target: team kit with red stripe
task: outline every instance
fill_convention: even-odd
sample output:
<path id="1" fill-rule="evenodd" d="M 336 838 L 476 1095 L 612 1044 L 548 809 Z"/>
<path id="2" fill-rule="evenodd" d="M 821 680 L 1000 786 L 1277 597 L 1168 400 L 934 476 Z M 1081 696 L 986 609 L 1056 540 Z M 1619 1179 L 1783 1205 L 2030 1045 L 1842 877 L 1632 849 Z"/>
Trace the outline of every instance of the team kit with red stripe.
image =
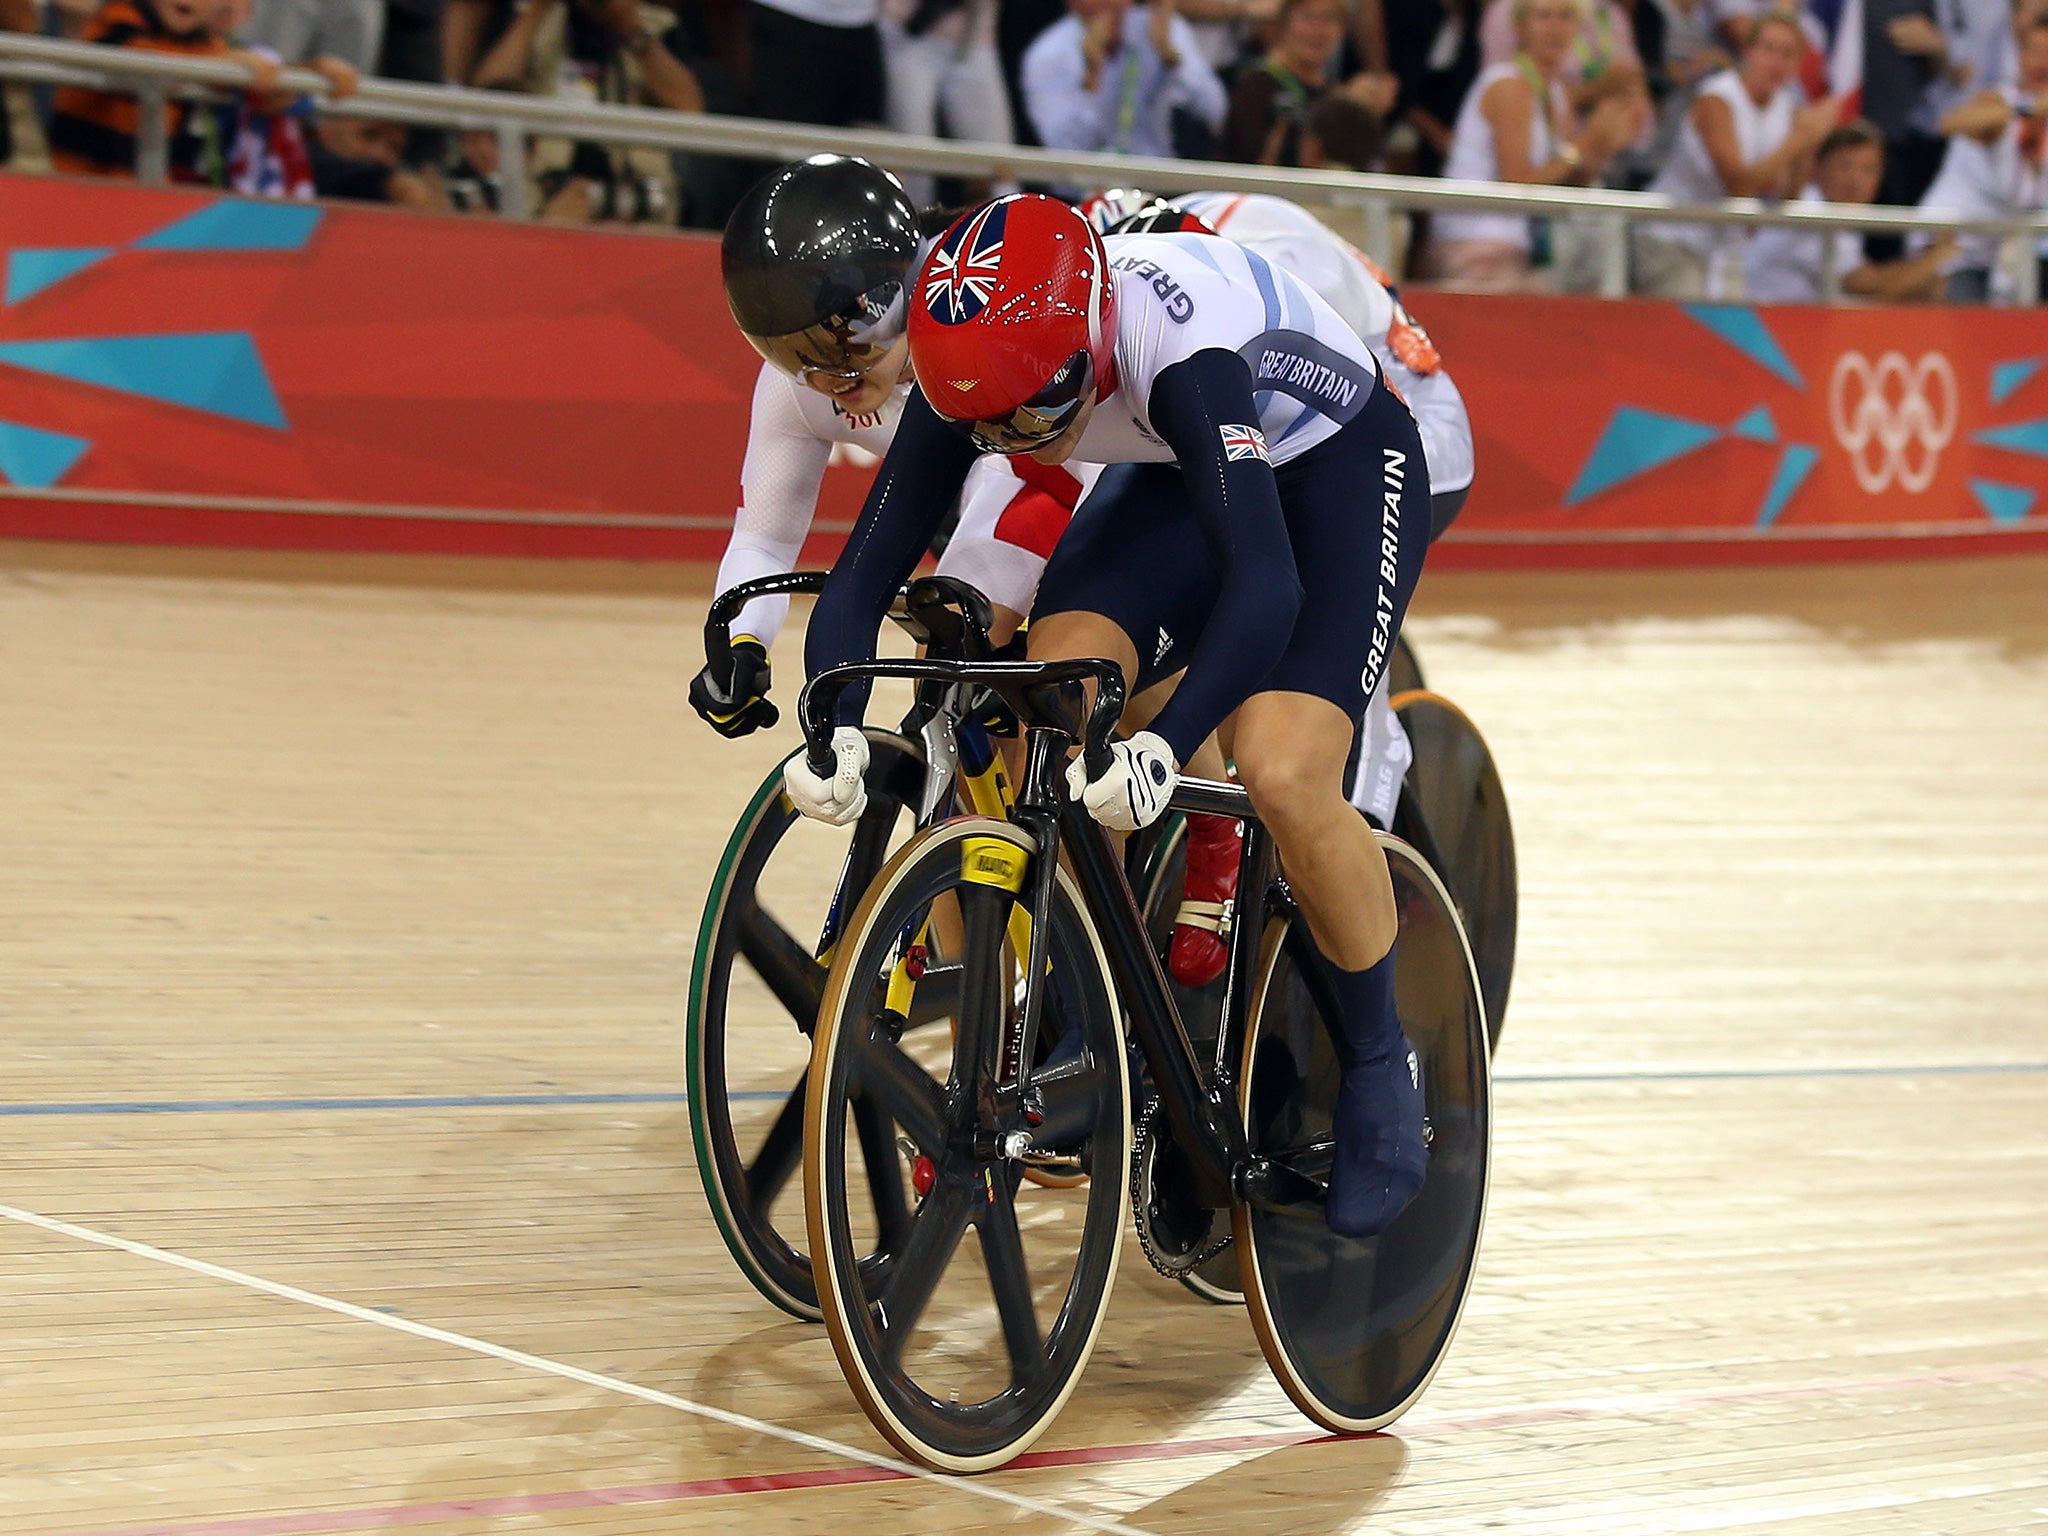
<path id="1" fill-rule="evenodd" d="M 717 591 L 794 570 L 814 519 L 822 482 L 835 448 L 847 446 L 880 458 L 892 443 L 912 386 L 902 381 L 871 412 L 850 414 L 831 398 L 764 363 L 755 386 L 737 517 L 717 574 Z M 991 456 L 977 463 L 959 494 L 959 521 L 939 560 L 939 572 L 967 582 L 1000 606 L 1021 615 L 1029 612 L 1041 571 L 1076 505 L 1101 472 L 1098 465 L 1048 467 Z M 743 608 L 733 624 L 734 633 L 771 646 L 782 626 L 789 599 L 778 596 L 754 599 Z"/>

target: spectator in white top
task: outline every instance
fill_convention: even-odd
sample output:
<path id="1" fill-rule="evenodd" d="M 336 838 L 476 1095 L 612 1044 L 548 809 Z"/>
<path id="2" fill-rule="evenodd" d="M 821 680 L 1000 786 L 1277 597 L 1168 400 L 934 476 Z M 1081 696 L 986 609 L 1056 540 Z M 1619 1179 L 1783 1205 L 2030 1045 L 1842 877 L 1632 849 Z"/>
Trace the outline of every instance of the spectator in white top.
<path id="1" fill-rule="evenodd" d="M 1769 12 L 1755 19 L 1735 69 L 1711 76 L 1701 85 L 1671 158 L 1647 189 L 1685 203 L 1708 203 L 1731 197 L 1785 198 L 1803 185 L 1812 153 L 1840 118 L 1840 104 L 1833 96 L 1805 105 L 1796 79 L 1806 44 L 1798 18 L 1787 12 Z M 1741 232 L 1716 225 L 1667 223 L 1638 226 L 1634 241 L 1637 292 L 1686 300 L 1733 296 L 1742 246 Z"/>
<path id="2" fill-rule="evenodd" d="M 2048 208 L 2048 18 L 2035 18 L 2019 39 L 2019 84 L 1984 91 L 1950 111 L 1941 121 L 1942 132 L 1952 136 L 1942 170 L 1921 201 L 1921 208 L 1962 217 L 2016 217 Z M 1998 242 L 1995 236 L 1973 234 L 1960 237 L 1947 282 L 1947 297 L 1953 302 L 1981 302 L 2008 296 L 2003 274 L 1998 269 Z"/>
<path id="3" fill-rule="evenodd" d="M 1759 230 L 1744 253 L 1746 298 L 1763 303 L 1814 303 L 1822 297 L 1822 270 L 1825 246 L 1832 243 L 1834 268 L 1843 294 L 1881 302 L 1922 302 L 1941 296 L 1943 266 L 1956 249 L 1950 236 L 1914 258 L 1874 263 L 1865 260 L 1862 234 L 1854 231 L 1811 232 L 1783 225 Z M 1833 129 L 1818 148 L 1813 181 L 1802 193 L 1801 202 L 1858 205 L 1874 203 L 1884 169 L 1884 138 L 1873 124 L 1859 120 Z"/>
<path id="4" fill-rule="evenodd" d="M 1585 185 L 1597 180 L 1613 157 L 1641 131 L 1645 109 L 1639 97 L 1603 97 L 1581 128 L 1574 129 L 1564 73 L 1584 24 L 1584 0 L 1509 0 L 1521 47 L 1512 60 L 1481 71 L 1460 110 L 1444 169 L 1445 178 L 1538 185 Z M 1516 214 L 1442 214 L 1435 218 L 1426 269 L 1446 286 L 1471 291 L 1518 291 L 1543 286 L 1533 271 L 1538 253 L 1530 219 Z"/>
<path id="5" fill-rule="evenodd" d="M 1632 73 L 1640 80 L 1643 72 L 1629 11 L 1619 0 L 1588 0 L 1579 34 L 1573 42 L 1560 74 L 1572 96 L 1574 107 L 1584 111 L 1592 105 L 1593 96 L 1581 94 L 1587 86 L 1618 73 Z M 1511 0 L 1490 0 L 1481 18 L 1479 33 L 1482 68 L 1511 60 L 1520 47 Z"/>
<path id="6" fill-rule="evenodd" d="M 1013 124 L 996 41 L 998 0 L 880 0 L 880 27 L 886 78 L 885 107 L 888 126 L 899 132 L 923 136 L 944 135 L 977 142 L 1015 143 Z M 913 202 L 923 207 L 936 201 L 934 178 L 920 174 L 903 178 Z"/>
<path id="7" fill-rule="evenodd" d="M 1226 109 L 1225 89 L 1200 52 L 1190 25 L 1175 12 L 1174 0 L 1156 0 L 1137 10 L 1126 0 L 1069 0 L 1069 14 L 1044 32 L 1026 53 L 1021 70 L 1026 110 L 1041 141 L 1049 148 L 1113 152 L 1152 157 L 1173 157 L 1180 153 L 1175 116 L 1184 112 L 1202 132 L 1213 138 Z"/>

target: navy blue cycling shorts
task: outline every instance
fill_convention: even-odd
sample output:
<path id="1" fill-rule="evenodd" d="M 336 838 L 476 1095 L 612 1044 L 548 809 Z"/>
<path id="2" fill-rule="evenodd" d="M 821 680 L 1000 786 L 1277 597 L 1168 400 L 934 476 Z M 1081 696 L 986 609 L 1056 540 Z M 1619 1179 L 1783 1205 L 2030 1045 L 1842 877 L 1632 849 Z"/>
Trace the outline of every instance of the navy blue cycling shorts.
<path id="1" fill-rule="evenodd" d="M 1274 471 L 1303 599 L 1288 648 L 1256 691 L 1293 691 L 1327 699 L 1355 719 L 1361 715 L 1379 679 L 1419 575 L 1432 531 L 1432 505 L 1419 434 L 1406 407 L 1381 385 L 1358 416 L 1332 437 Z M 1131 640 L 1141 663 L 1136 693 L 1182 670 L 1218 596 L 1219 566 L 1190 509 L 1180 469 L 1174 464 L 1133 464 L 1109 468 L 1077 511 L 1044 570 L 1033 609 L 1035 619 L 1071 610 L 1095 613 L 1117 624 Z"/>

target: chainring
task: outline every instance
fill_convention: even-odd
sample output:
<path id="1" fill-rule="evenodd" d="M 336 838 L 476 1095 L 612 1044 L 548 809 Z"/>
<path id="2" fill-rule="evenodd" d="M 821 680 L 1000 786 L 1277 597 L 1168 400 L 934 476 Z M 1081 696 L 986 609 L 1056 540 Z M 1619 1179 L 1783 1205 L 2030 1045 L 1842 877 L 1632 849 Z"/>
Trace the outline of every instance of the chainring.
<path id="1" fill-rule="evenodd" d="M 1139 1119 L 1135 1130 L 1131 1170 L 1131 1203 L 1140 1244 L 1148 1263 L 1161 1275 L 1178 1279 L 1188 1274 L 1230 1246 L 1230 1227 L 1218 1220 L 1219 1213 L 1199 1205 L 1193 1197 L 1159 1099 L 1154 1099 Z"/>

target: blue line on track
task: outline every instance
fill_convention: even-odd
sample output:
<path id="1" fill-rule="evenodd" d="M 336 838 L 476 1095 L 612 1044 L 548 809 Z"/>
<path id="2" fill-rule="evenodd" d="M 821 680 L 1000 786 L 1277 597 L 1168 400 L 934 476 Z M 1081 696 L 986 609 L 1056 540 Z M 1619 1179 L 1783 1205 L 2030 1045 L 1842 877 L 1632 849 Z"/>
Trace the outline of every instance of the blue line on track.
<path id="1" fill-rule="evenodd" d="M 688 1099 L 684 1093 L 581 1093 L 141 1101 L 0 1104 L 0 1117 L 75 1115 L 135 1115 L 505 1107 L 516 1108 L 603 1105 L 684 1104 Z M 778 1099 L 780 1092 L 737 1095 L 744 1098 Z"/>
<path id="2" fill-rule="evenodd" d="M 0 1103 L 0 1118 L 108 1115 L 151 1115 L 596 1106 L 685 1105 L 688 1096 L 681 1092 L 617 1092 L 469 1095 L 19 1103 Z M 1857 1067 L 1535 1073 L 1497 1074 L 1496 1083 L 1541 1085 L 1644 1082 L 1728 1081 L 2024 1075 L 2048 1074 L 2048 1062 L 1966 1063 Z M 779 1090 L 739 1092 L 734 1099 L 772 1102 L 785 1096 Z"/>
<path id="3" fill-rule="evenodd" d="M 1641 1082 L 1732 1081 L 2006 1075 L 2031 1075 L 2048 1073 L 2048 1062 L 2022 1062 L 2018 1063 L 1965 1063 L 1826 1068 L 1696 1069 L 1547 1073 L 1501 1073 L 1494 1076 L 1495 1083 L 1556 1084 Z"/>

